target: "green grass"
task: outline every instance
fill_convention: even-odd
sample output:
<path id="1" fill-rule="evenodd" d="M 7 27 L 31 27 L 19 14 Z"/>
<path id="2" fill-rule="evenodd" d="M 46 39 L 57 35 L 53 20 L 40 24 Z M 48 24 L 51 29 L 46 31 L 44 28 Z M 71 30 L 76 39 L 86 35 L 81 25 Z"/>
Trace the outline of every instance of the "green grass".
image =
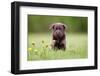
<path id="1" fill-rule="evenodd" d="M 29 34 L 28 39 L 28 44 L 27 59 L 28 61 L 37 60 L 48 60 L 63 59 L 72 59 L 87 58 L 88 56 L 88 52 L 87 48 L 88 50 L 87 43 L 87 34 L 81 33 L 82 34 L 77 34 L 77 33 L 75 34 L 68 34 L 67 37 L 67 45 L 66 45 L 67 47 L 65 51 L 61 50 L 57 50 L 57 51 L 52 49 L 50 45 L 51 43 L 51 38 L 52 40 L 51 34 Z M 31 44 L 33 43 L 34 45 Z"/>

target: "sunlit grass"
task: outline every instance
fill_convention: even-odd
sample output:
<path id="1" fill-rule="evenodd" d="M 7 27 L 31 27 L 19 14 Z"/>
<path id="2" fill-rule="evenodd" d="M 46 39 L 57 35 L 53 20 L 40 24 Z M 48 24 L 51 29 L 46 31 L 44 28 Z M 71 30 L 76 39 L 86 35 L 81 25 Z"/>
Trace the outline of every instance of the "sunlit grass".
<path id="1" fill-rule="evenodd" d="M 82 34 L 84 33 L 80 34 L 68 34 L 67 37 L 67 43 L 66 47 L 67 47 L 65 51 L 61 50 L 57 50 L 57 51 L 52 49 L 51 46 L 50 47 L 52 37 L 51 34 L 47 33 L 49 34 L 43 34 L 39 33 L 37 34 L 29 34 L 28 39 L 28 45 L 27 58 L 29 61 L 36 60 L 50 60 L 54 59 L 52 60 L 59 59 L 76 59 L 83 58 L 87 58 L 88 53 L 87 40 L 87 34 Z"/>

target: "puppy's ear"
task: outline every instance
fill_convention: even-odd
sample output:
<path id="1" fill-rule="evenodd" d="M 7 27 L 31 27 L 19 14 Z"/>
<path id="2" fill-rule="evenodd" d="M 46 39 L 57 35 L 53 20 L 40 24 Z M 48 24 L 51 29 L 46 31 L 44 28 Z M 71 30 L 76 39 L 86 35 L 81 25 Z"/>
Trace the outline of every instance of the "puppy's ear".
<path id="1" fill-rule="evenodd" d="M 52 28 L 53 30 L 55 25 L 53 24 L 52 24 L 50 25 L 49 26 L 50 31 Z"/>
<path id="2" fill-rule="evenodd" d="M 66 24 L 63 24 L 63 26 L 64 30 L 68 31 L 68 28 Z"/>
<path id="3" fill-rule="evenodd" d="M 64 23 L 63 25 L 64 31 L 66 29 L 66 25 Z"/>

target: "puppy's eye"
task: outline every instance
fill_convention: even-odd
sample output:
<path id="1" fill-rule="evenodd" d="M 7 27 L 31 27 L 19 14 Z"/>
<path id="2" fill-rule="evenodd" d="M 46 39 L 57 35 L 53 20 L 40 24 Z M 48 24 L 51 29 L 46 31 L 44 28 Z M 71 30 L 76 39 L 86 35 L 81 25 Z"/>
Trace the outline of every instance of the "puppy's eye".
<path id="1" fill-rule="evenodd" d="M 58 29 L 57 27 L 56 30 Z"/>
<path id="2" fill-rule="evenodd" d="M 61 30 L 61 28 L 58 29 Z"/>

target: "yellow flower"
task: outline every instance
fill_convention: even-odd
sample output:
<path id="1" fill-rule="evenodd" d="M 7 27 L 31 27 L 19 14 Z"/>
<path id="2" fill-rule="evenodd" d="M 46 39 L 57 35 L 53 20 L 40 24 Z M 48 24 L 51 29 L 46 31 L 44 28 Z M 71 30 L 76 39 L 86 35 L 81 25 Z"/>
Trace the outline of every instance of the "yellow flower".
<path id="1" fill-rule="evenodd" d="M 39 50 L 35 49 L 34 52 L 37 52 Z"/>
<path id="2" fill-rule="evenodd" d="M 44 40 L 42 40 L 42 43 L 44 43 Z"/>
<path id="3" fill-rule="evenodd" d="M 28 48 L 28 51 L 32 51 L 32 48 Z"/>

